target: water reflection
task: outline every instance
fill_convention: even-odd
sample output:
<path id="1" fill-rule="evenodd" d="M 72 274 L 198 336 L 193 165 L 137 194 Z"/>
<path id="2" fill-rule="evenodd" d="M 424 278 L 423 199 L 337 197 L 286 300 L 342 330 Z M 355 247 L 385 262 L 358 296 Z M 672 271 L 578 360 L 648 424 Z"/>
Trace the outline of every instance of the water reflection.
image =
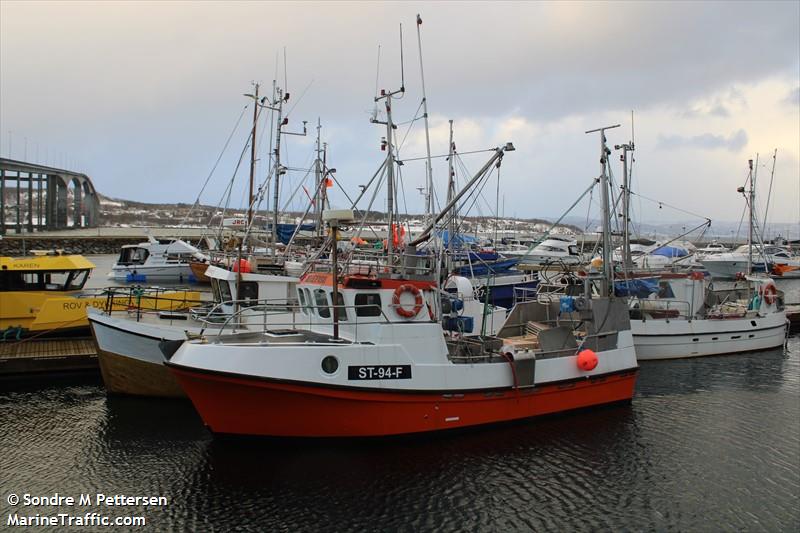
<path id="1" fill-rule="evenodd" d="M 771 350 L 742 354 L 657 361 L 648 361 L 640 362 L 640 374 L 638 379 L 636 392 L 638 397 L 685 394 L 704 392 L 715 389 L 776 390 L 784 384 L 785 376 L 784 368 L 790 355 L 785 348 Z"/>
<path id="2" fill-rule="evenodd" d="M 365 441 L 300 441 L 220 438 L 210 435 L 189 402 L 107 396 L 97 382 L 32 386 L 0 392 L 0 470 L 4 486 L 39 494 L 95 491 L 169 496 L 168 508 L 148 513 L 149 527 L 162 530 L 528 530 L 796 530 L 800 520 L 800 341 L 792 338 L 788 351 L 648 363 L 641 366 L 636 398 L 629 404 L 459 432 Z"/>

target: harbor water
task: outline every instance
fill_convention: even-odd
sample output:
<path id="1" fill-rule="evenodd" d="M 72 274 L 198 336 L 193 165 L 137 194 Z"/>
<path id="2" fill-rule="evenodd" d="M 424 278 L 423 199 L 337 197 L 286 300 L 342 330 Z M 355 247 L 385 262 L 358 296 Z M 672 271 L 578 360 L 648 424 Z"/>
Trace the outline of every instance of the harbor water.
<path id="1" fill-rule="evenodd" d="M 106 396 L 100 378 L 4 385 L 0 393 L 0 483 L 3 528 L 12 513 L 32 515 L 74 512 L 67 507 L 9 505 L 8 494 L 42 496 L 91 494 L 93 501 L 77 510 L 113 516 L 139 514 L 147 519 L 143 531 L 227 531 L 231 530 L 336 531 L 503 531 L 526 530 L 797 531 L 800 527 L 800 339 L 791 337 L 785 351 L 643 363 L 633 403 L 459 432 L 365 441 L 295 441 L 214 437 L 206 430 L 189 402 Z M 160 505 L 113 507 L 95 504 L 95 494 L 166 497 Z M 54 526 L 33 529 L 63 531 L 71 528 Z"/>

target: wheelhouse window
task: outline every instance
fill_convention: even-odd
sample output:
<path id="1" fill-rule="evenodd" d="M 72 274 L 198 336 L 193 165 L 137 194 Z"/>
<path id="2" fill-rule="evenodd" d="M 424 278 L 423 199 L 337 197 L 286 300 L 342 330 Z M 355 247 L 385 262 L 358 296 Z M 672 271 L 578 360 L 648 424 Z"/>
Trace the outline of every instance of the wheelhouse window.
<path id="1" fill-rule="evenodd" d="M 356 316 L 363 317 L 375 317 L 381 315 L 381 301 L 379 293 L 359 293 L 355 295 Z"/>
<path id="2" fill-rule="evenodd" d="M 79 290 L 83 288 L 85 284 L 88 279 L 90 271 L 88 270 L 81 270 L 79 271 L 74 271 L 69 278 L 66 286 L 67 290 Z"/>
<path id="3" fill-rule="evenodd" d="M 189 262 L 192 258 L 192 253 L 168 253 L 166 257 L 167 263 L 182 263 Z"/>
<path id="4" fill-rule="evenodd" d="M 221 302 L 229 302 L 233 300 L 231 290 L 228 281 L 224 280 L 219 280 L 218 284 L 219 286 L 219 294 Z"/>
<path id="5" fill-rule="evenodd" d="M 248 307 L 256 305 L 258 298 L 258 283 L 253 281 L 241 281 L 238 289 L 237 300 L 243 300 L 242 305 Z"/>
<path id="6" fill-rule="evenodd" d="M 670 298 L 675 298 L 675 295 L 669 282 L 663 281 L 659 283 L 659 289 L 658 298 L 663 298 L 665 299 Z"/>
<path id="7" fill-rule="evenodd" d="M 300 308 L 301 312 L 304 314 L 309 314 L 308 312 L 306 299 L 305 294 L 303 289 L 298 289 L 297 291 L 299 300 Z"/>
<path id="8" fill-rule="evenodd" d="M 137 265 L 144 264 L 149 255 L 149 251 L 144 248 L 133 247 L 131 248 L 123 248 L 121 251 L 120 256 L 117 262 L 120 265 Z"/>
<path id="9" fill-rule="evenodd" d="M 316 289 L 314 292 L 315 302 L 318 315 L 323 318 L 330 318 L 331 314 L 327 294 L 323 289 Z"/>
<path id="10" fill-rule="evenodd" d="M 73 270 L 69 271 L 42 271 L 34 272 L 0 271 L 0 291 L 69 291 L 82 289 L 89 277 L 89 270 Z"/>
<path id="11" fill-rule="evenodd" d="M 218 280 L 214 278 L 210 278 L 210 283 L 214 302 L 219 303 L 221 301 L 219 289 Z"/>
<path id="12" fill-rule="evenodd" d="M 337 302 L 336 306 L 337 310 L 337 316 L 338 320 L 343 321 L 347 321 L 348 317 L 347 310 L 345 306 L 343 295 L 342 293 L 337 293 Z"/>

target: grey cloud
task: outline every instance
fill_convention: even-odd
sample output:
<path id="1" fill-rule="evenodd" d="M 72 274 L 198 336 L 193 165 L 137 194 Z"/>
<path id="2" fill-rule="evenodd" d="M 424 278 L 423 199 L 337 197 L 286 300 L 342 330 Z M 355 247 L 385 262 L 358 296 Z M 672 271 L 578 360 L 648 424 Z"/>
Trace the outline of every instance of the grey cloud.
<path id="1" fill-rule="evenodd" d="M 678 113 L 678 116 L 684 118 L 696 118 L 704 116 L 729 117 L 731 114 L 727 107 L 721 103 L 717 103 L 708 110 L 706 110 L 696 107 L 690 108 Z"/>
<path id="2" fill-rule="evenodd" d="M 545 127 L 562 119 L 635 108 L 637 114 L 697 106 L 708 118 L 729 113 L 734 132 L 743 94 L 735 90 L 787 72 L 796 80 L 800 13 L 798 2 L 472 2 L 384 3 L 308 2 L 304 3 L 130 2 L 99 3 L 65 2 L 0 2 L 0 154 L 8 150 L 13 129 L 14 155 L 19 156 L 24 137 L 90 163 L 89 171 L 102 193 L 143 200 L 187 200 L 187 190 L 208 173 L 244 104 L 251 80 L 262 80 L 268 89 L 274 76 L 283 84 L 283 65 L 275 66 L 287 47 L 289 90 L 297 107 L 291 117 L 292 130 L 303 120 L 323 119 L 323 140 L 329 141 L 335 167 L 355 185 L 372 174 L 382 155 L 377 144 L 383 132 L 367 120 L 375 90 L 377 47 L 382 45 L 378 88 L 398 89 L 400 82 L 398 22 L 404 22 L 406 99 L 397 103 L 396 121 L 408 119 L 422 98 L 413 14 L 423 14 L 422 41 L 429 112 L 450 118 L 467 117 L 490 122 L 514 109 L 529 122 Z M 563 176 L 564 155 L 595 147 L 588 138 L 552 138 L 553 161 L 542 173 Z M 737 146 L 736 136 L 707 135 L 694 139 L 668 138 L 675 148 L 693 143 L 725 152 Z M 246 117 L 217 172 L 225 175 L 215 192 L 221 193 L 249 130 Z M 294 136 L 284 145 L 284 157 L 292 166 L 303 166 L 312 148 Z M 268 161 L 268 130 L 264 129 L 260 160 Z M 645 140 L 648 126 L 646 117 L 637 131 Z M 144 168 L 151 172 L 152 186 L 145 186 Z M 301 100 L 303 90 L 311 79 L 317 80 Z M 501 28 L 486 22 L 502 16 Z M 649 125 L 673 132 L 668 124 Z M 688 133 L 710 129 L 699 124 Z"/>
<path id="3" fill-rule="evenodd" d="M 740 151 L 748 143 L 748 137 L 746 132 L 742 128 L 727 137 L 710 133 L 705 133 L 697 136 L 659 135 L 658 140 L 658 146 L 661 148 L 671 150 L 687 148 L 691 148 L 707 150 L 722 149 L 734 152 Z"/>
<path id="4" fill-rule="evenodd" d="M 783 99 L 783 103 L 795 106 L 800 106 L 800 86 L 788 92 L 790 93 Z"/>
<path id="5" fill-rule="evenodd" d="M 725 106 L 721 104 L 716 104 L 710 111 L 709 109 L 709 114 L 714 116 L 721 117 L 726 117 L 730 116 L 730 112 L 728 110 Z"/>

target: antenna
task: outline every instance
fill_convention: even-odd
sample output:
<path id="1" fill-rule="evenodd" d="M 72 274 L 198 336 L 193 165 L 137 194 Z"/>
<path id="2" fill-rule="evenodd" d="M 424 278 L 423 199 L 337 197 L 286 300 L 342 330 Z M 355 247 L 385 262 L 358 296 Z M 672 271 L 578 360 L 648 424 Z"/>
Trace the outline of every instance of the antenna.
<path id="1" fill-rule="evenodd" d="M 773 154 L 773 163 L 770 177 L 769 192 L 768 190 L 767 200 L 765 208 L 764 219 L 764 226 L 763 230 L 766 231 L 768 222 L 768 216 L 771 199 L 772 188 L 773 184 L 775 169 L 777 153 L 777 147 Z"/>
<path id="2" fill-rule="evenodd" d="M 400 25 L 400 50 L 401 72 L 401 83 L 400 92 L 404 92 L 405 88 L 404 81 L 404 71 L 403 48 L 403 41 L 402 22 Z"/>
<path id="3" fill-rule="evenodd" d="M 421 16 L 417 13 L 416 22 L 417 35 L 418 41 L 419 59 L 420 73 L 423 96 L 422 100 L 425 131 L 427 162 L 426 160 L 425 213 L 426 221 L 433 216 L 433 184 L 430 143 L 427 101 L 423 64 L 423 60 L 420 29 L 422 22 Z"/>
<path id="4" fill-rule="evenodd" d="M 285 45 L 283 49 L 284 55 L 284 91 L 288 93 L 289 88 L 288 87 L 287 63 L 287 61 L 286 46 L 285 48 Z"/>
<path id="5" fill-rule="evenodd" d="M 379 94 L 378 93 L 379 80 L 380 66 L 381 46 L 379 43 L 378 47 L 377 58 L 376 72 L 375 87 L 375 95 Z"/>

